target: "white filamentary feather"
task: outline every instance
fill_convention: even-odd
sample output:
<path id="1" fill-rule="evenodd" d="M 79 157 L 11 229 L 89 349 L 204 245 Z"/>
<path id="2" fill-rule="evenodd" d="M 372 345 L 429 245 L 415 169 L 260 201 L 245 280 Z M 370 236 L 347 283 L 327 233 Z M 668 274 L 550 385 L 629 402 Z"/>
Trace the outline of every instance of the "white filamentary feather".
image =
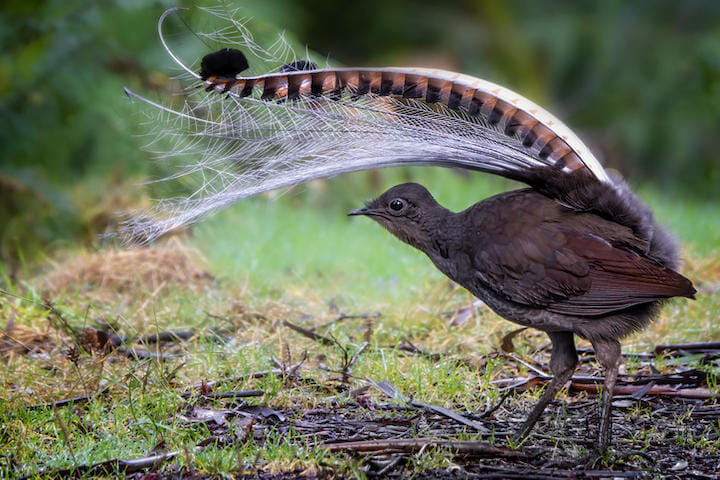
<path id="1" fill-rule="evenodd" d="M 244 198 L 260 193 L 346 172 L 402 165 L 440 165 L 480 170 L 522 180 L 522 172 L 532 168 L 554 166 L 558 159 L 540 155 L 537 147 L 524 145 L 519 135 L 508 135 L 501 124 L 489 124 L 486 115 L 470 115 L 464 108 L 451 109 L 440 103 L 428 103 L 420 99 L 357 92 L 356 86 L 348 85 L 333 97 L 302 94 L 294 99 L 261 99 L 262 88 L 243 98 L 234 88 L 223 95 L 197 88 L 200 79 L 187 89 L 184 105 L 177 109 L 163 106 L 127 89 L 125 93 L 154 107 L 158 114 L 151 123 L 152 142 L 146 147 L 168 162 L 176 171 L 162 181 L 177 180 L 195 190 L 188 196 L 157 201 L 150 209 L 135 213 L 121 226 L 120 235 L 127 243 L 146 243 L 175 228 L 195 222 Z M 405 76 L 415 73 L 454 82 L 509 102 L 563 139 L 585 168 L 601 181 L 609 182 L 606 172 L 579 139 L 555 117 L 521 96 L 504 88 L 473 77 L 434 70 L 405 68 L 401 69 L 372 69 L 376 72 L 400 73 Z M 283 37 L 267 50 L 256 43 L 243 23 L 210 8 L 210 14 L 222 16 L 230 26 L 205 36 L 222 44 L 243 50 L 251 60 L 250 64 L 259 78 L 289 75 L 272 71 L 297 58 Z M 171 57 L 191 76 L 199 79 L 199 75 L 180 61 L 169 49 L 162 35 L 162 21 L 176 9 L 170 9 L 161 16 L 158 26 L 161 40 Z M 354 69 L 329 69 L 313 70 L 341 72 Z M 257 72 L 258 67 L 266 68 L 266 72 Z"/>

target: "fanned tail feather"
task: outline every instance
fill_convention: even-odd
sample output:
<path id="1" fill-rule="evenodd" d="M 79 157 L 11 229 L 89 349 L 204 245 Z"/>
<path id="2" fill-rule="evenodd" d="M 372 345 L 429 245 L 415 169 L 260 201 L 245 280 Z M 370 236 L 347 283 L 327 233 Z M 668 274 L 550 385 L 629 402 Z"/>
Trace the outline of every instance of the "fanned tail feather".
<path id="1" fill-rule="evenodd" d="M 128 94 L 157 108 L 161 116 L 154 126 L 157 144 L 169 141 L 173 148 L 160 154 L 174 164 L 178 171 L 164 180 L 179 179 L 199 182 L 190 197 L 162 200 L 149 210 L 137 213 L 121 227 L 120 235 L 128 242 L 146 243 L 173 229 L 197 221 L 239 200 L 259 193 L 354 171 L 405 165 L 426 165 L 456 167 L 484 171 L 527 183 L 530 173 L 544 167 L 567 173 L 583 170 L 600 181 L 611 184 L 606 172 L 580 140 L 555 117 L 523 97 L 503 87 L 465 75 L 437 70 L 410 68 L 363 69 L 357 68 L 327 68 L 301 71 L 282 67 L 295 60 L 283 40 L 267 51 L 256 44 L 243 24 L 229 19 L 232 29 L 221 32 L 226 42 L 234 30 L 233 46 L 251 54 L 250 66 L 270 63 L 279 53 L 284 63 L 276 62 L 274 73 L 239 78 L 208 75 L 203 85 L 208 92 L 190 87 L 183 109 L 173 110 L 127 90 Z M 194 78 L 201 78 L 172 55 Z M 162 35 L 162 22 L 173 9 L 162 15 L 158 29 Z M 316 66 L 302 60 L 291 65 Z"/>

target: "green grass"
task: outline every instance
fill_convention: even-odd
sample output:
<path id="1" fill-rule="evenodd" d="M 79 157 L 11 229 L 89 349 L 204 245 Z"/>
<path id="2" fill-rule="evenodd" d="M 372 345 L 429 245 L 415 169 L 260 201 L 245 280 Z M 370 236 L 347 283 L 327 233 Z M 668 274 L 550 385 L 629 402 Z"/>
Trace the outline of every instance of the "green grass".
<path id="1" fill-rule="evenodd" d="M 83 353 L 74 361 L 68 351 L 74 340 L 56 326 L 56 318 L 43 304 L 43 273 L 31 275 L 35 266 L 27 266 L 20 280 L 2 279 L 3 288 L 32 301 L 0 295 L 0 317 L 15 324 L 3 339 L 16 350 L 3 352 L 0 400 L 0 467 L 8 475 L 90 464 L 117 457 L 127 459 L 145 456 L 158 444 L 162 451 L 182 450 L 181 454 L 163 468 L 188 464 L 200 473 L 223 474 L 255 468 L 272 471 L 294 468 L 314 470 L 328 465 L 352 476 L 363 476 L 359 460 L 272 436 L 262 447 L 249 442 L 194 451 L 192 447 L 210 434 L 204 424 L 189 425 L 180 418 L 187 405 L 180 395 L 190 384 L 272 368 L 272 356 L 294 363 L 307 354 L 305 374 L 318 384 L 293 383 L 274 376 L 221 386 L 219 390 L 263 389 L 266 395 L 253 401 L 279 409 L 327 407 L 326 399 L 338 395 L 331 374 L 318 367 L 342 368 L 343 356 L 338 347 L 320 345 L 283 327 L 284 319 L 307 327 L 321 325 L 344 314 L 381 312 L 379 319 L 348 319 L 320 330 L 353 352 L 366 340 L 371 345 L 353 367 L 352 386 L 361 386 L 363 376 L 389 381 L 404 393 L 424 402 L 462 410 L 483 411 L 495 404 L 500 395 L 490 381 L 507 372 L 506 360 L 480 357 L 497 349 L 503 335 L 516 327 L 484 309 L 472 308 L 473 296 L 447 281 L 422 254 L 396 240 L 367 218 L 346 218 L 345 213 L 390 186 L 411 179 L 425 184 L 441 203 L 457 211 L 512 184 L 477 174 L 466 178 L 448 170 L 428 169 L 416 172 L 386 171 L 377 186 L 369 186 L 363 173 L 289 192 L 277 199 L 255 198 L 238 204 L 194 229 L 194 234 L 182 242 L 198 249 L 208 260 L 204 266 L 216 279 L 172 283 L 162 289 L 141 285 L 104 297 L 92 296 L 98 285 L 73 285 L 51 299 L 68 322 L 79 329 L 105 320 L 125 335 L 195 327 L 200 335 L 176 348 L 176 359 L 135 361 L 116 354 Z M 713 205 L 680 201 L 648 187 L 639 192 L 685 245 L 686 271 L 700 287 L 720 285 L 720 221 Z M 647 351 L 654 343 L 720 340 L 720 292 L 702 289 L 696 302 L 673 301 L 650 328 L 626 340 L 626 350 Z M 106 389 L 108 393 L 83 407 L 32 409 L 28 406 Z M 393 347 L 406 339 L 425 350 L 447 354 L 441 361 L 404 354 Z M 527 330 L 514 341 L 520 356 L 546 341 L 542 334 Z M 447 466 L 450 456 L 426 454 L 414 457 L 410 469 Z M 695 432 L 679 432 L 678 443 L 713 452 L 712 442 Z M 465 324 L 449 326 L 454 311 L 469 307 L 473 310 Z M 230 341 L 218 343 L 209 337 L 214 329 L 224 330 Z M 657 432 L 637 432 L 638 445 L 659 437 Z M 517 401 L 526 408 L 539 391 L 524 393 Z M 376 390 L 370 390 L 370 399 L 387 402 Z M 565 418 L 560 410 L 553 424 L 561 425 Z M 81 252 L 64 252 L 63 257 L 83 257 Z M 660 362 L 658 368 L 672 368 L 673 364 Z M 457 358 L 470 359 L 470 364 L 457 363 Z M 575 447 L 560 443 L 557 450 Z"/>
<path id="2" fill-rule="evenodd" d="M 317 191 L 310 187 L 300 187 L 274 200 L 256 198 L 241 202 L 197 227 L 193 244 L 207 256 L 215 274 L 232 278 L 245 278 L 254 288 L 280 294 L 308 288 L 352 301 L 359 299 L 394 301 L 416 299 L 424 283 L 441 278 L 423 254 L 401 243 L 367 218 L 347 217 L 346 213 L 395 184 L 410 180 L 402 177 L 403 172 L 389 170 L 383 173 L 382 185 L 376 190 L 358 188 L 366 174 L 356 174 L 333 180 L 328 191 Z M 498 180 L 470 181 L 447 169 L 430 169 L 420 178 L 411 178 L 425 184 L 437 197 L 440 202 L 455 210 L 460 210 L 485 197 L 501 191 L 509 183 Z"/>

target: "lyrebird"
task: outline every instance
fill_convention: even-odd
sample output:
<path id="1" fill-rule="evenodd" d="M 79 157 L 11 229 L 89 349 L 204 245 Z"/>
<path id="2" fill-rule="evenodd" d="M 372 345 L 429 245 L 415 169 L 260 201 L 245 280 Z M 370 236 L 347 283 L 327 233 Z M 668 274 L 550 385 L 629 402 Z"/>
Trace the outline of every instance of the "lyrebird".
<path id="1" fill-rule="evenodd" d="M 320 68 L 309 60 L 274 59 L 273 52 L 261 49 L 241 27 L 233 38 L 217 38 L 234 47 L 242 47 L 257 60 L 255 68 L 267 67 L 256 75 L 237 76 L 253 65 L 238 48 L 226 48 L 203 57 L 199 75 L 168 53 L 206 88 L 187 91 L 192 100 L 177 111 L 128 92 L 164 111 L 159 135 L 176 143 L 165 158 L 182 157 L 182 167 L 176 175 L 201 179 L 194 195 L 164 202 L 126 224 L 121 234 L 132 240 L 148 241 L 177 226 L 192 222 L 249 195 L 353 171 L 401 165 L 426 165 L 464 168 L 492 173 L 528 184 L 531 188 L 500 194 L 456 214 L 440 206 L 425 188 L 416 184 L 397 185 L 350 215 L 369 215 L 401 240 L 425 252 L 443 273 L 472 292 L 503 318 L 547 332 L 552 342 L 551 368 L 554 377 L 516 436 L 525 437 L 578 364 L 573 335 L 590 340 L 605 371 L 597 447 L 606 450 L 611 434 L 611 398 L 621 360 L 619 339 L 647 325 L 665 299 L 675 296 L 694 297 L 693 284 L 675 271 L 679 264 L 678 247 L 654 220 L 651 212 L 620 178 L 611 178 L 579 138 L 554 116 L 520 95 L 501 86 L 463 74 L 423 68 Z M 197 160 L 186 160 L 194 152 Z"/>

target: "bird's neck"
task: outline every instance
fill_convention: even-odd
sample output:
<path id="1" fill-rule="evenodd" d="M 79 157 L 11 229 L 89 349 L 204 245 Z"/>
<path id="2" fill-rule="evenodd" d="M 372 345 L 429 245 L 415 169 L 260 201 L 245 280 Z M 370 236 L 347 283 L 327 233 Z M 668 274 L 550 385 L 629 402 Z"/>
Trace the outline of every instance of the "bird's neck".
<path id="1" fill-rule="evenodd" d="M 447 270 L 452 267 L 453 262 L 449 261 L 461 248 L 462 237 L 461 233 L 462 229 L 462 221 L 461 214 L 457 214 L 443 207 L 439 206 L 434 212 L 425 219 L 422 226 L 424 235 L 422 236 L 423 240 L 417 244 L 413 245 L 425 253 L 441 271 L 450 274 Z"/>

